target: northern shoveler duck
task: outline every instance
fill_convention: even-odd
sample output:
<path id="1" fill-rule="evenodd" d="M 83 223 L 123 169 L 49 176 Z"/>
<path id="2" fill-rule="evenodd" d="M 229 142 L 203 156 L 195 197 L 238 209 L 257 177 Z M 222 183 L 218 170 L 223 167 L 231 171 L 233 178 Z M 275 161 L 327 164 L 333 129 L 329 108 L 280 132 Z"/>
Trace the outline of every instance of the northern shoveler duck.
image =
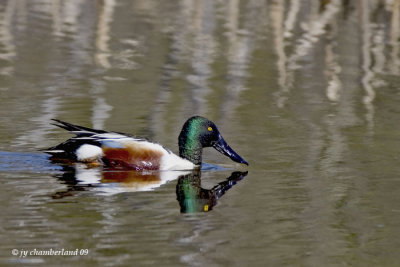
<path id="1" fill-rule="evenodd" d="M 195 116 L 188 119 L 183 126 L 179 138 L 179 157 L 160 145 L 146 140 L 129 135 L 116 132 L 109 132 L 102 130 L 98 130 L 76 125 L 59 120 L 54 119 L 54 125 L 67 130 L 76 135 L 62 143 L 43 151 L 52 155 L 51 159 L 57 161 L 77 162 L 101 164 L 107 167 L 124 169 L 143 170 L 185 170 L 194 169 L 202 165 L 202 152 L 204 147 L 213 147 L 221 153 L 227 156 L 237 163 L 249 164 L 231 148 L 225 141 L 214 123 L 203 117 L 199 116 Z"/>

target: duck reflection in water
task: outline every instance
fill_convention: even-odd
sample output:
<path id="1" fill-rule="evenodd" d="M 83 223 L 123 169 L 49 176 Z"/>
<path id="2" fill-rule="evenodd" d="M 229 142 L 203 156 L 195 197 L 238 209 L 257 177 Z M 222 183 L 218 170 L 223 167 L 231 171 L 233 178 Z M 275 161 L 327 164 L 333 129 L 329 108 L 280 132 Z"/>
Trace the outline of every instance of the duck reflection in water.
<path id="1" fill-rule="evenodd" d="M 211 210 L 217 204 L 217 200 L 220 198 L 230 189 L 246 176 L 248 172 L 233 172 L 226 180 L 219 183 L 210 189 L 205 189 L 201 187 L 201 171 L 193 172 L 192 173 L 180 176 L 176 188 L 177 200 L 179 201 L 180 207 L 182 213 L 207 212 Z"/>
<path id="2" fill-rule="evenodd" d="M 66 190 L 60 191 L 52 195 L 52 198 L 59 199 L 75 195 L 75 193 L 83 191 L 95 191 L 102 195 L 112 195 L 120 193 L 129 192 L 147 191 L 154 190 L 166 183 L 177 179 L 176 192 L 178 202 L 182 213 L 204 212 L 210 211 L 217 204 L 217 200 L 247 175 L 247 172 L 233 172 L 230 177 L 214 186 L 210 189 L 205 189 L 201 187 L 201 170 L 184 172 L 185 171 L 151 172 L 123 171 L 104 170 L 98 167 L 89 168 L 85 165 L 78 165 L 72 166 L 63 166 L 63 174 L 58 174 L 55 176 L 69 186 Z"/>
<path id="3" fill-rule="evenodd" d="M 126 170 L 104 169 L 101 167 L 89 167 L 85 164 L 76 164 L 72 165 L 67 165 L 63 166 L 63 174 L 57 174 L 56 177 L 68 185 L 68 189 L 67 192 L 59 192 L 54 195 L 53 198 L 61 198 L 65 196 L 70 196 L 75 191 L 84 191 L 88 190 L 97 192 L 102 195 L 112 195 L 127 192 L 150 191 L 158 188 L 164 184 L 177 179 L 182 175 L 190 173 L 192 171 L 142 171 Z"/>

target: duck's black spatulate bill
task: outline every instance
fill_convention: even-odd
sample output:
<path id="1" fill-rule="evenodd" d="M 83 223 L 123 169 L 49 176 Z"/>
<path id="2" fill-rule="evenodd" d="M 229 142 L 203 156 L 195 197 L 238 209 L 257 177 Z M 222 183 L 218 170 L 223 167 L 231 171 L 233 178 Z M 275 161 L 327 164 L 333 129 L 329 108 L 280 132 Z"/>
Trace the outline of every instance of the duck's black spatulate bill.
<path id="1" fill-rule="evenodd" d="M 212 146 L 218 151 L 223 154 L 227 156 L 234 161 L 240 163 L 244 164 L 249 165 L 247 161 L 246 161 L 229 146 L 220 134 L 219 137 L 218 141 L 213 143 Z"/>

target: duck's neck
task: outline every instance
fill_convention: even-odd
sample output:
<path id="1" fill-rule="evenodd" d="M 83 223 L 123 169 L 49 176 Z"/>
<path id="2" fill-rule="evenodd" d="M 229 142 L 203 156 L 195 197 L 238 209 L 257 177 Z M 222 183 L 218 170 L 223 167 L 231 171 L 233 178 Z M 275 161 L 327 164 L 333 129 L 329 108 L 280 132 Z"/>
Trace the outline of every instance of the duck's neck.
<path id="1" fill-rule="evenodd" d="M 179 156 L 190 161 L 194 164 L 197 165 L 201 165 L 202 161 L 202 146 L 200 142 L 198 141 L 198 137 L 193 134 L 191 134 L 187 132 L 182 132 L 179 136 Z"/>

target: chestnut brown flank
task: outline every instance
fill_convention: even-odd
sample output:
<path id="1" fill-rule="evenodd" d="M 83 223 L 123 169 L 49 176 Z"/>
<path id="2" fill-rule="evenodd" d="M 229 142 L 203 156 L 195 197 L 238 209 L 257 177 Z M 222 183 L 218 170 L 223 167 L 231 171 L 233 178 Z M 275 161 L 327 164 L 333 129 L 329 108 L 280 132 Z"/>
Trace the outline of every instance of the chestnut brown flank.
<path id="1" fill-rule="evenodd" d="M 163 156 L 163 152 L 152 149 L 147 148 L 143 145 L 130 144 L 123 148 L 117 148 L 103 147 L 104 156 L 103 157 L 103 161 L 107 166 L 112 167 L 120 167 L 133 169 L 138 170 L 158 170 L 160 167 L 161 157 Z"/>

